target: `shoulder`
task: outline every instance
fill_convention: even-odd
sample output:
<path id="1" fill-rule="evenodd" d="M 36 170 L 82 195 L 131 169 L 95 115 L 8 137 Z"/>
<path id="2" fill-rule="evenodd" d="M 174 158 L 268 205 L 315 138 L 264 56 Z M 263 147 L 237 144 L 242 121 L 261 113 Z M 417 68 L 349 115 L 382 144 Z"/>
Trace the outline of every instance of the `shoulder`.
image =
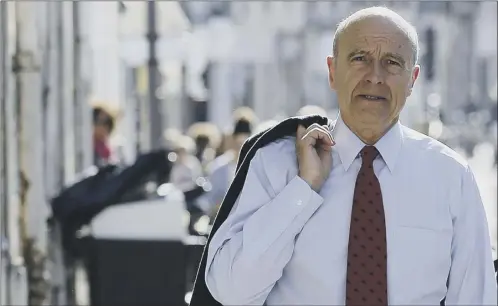
<path id="1" fill-rule="evenodd" d="M 251 161 L 250 166 L 257 176 L 266 183 L 270 184 L 274 191 L 280 190 L 297 175 L 298 171 L 295 147 L 295 137 L 286 137 L 275 141 L 257 150 L 254 157 Z"/>
<path id="2" fill-rule="evenodd" d="M 449 210 L 453 216 L 458 215 L 470 208 L 474 208 L 482 206 L 482 202 L 480 198 L 478 186 L 473 172 L 466 158 L 449 147 L 433 138 L 410 129 L 404 127 L 403 131 L 404 135 L 403 154 L 409 158 L 405 162 L 405 166 L 410 172 L 411 178 L 418 178 L 425 181 L 422 184 L 429 195 L 431 190 L 443 196 L 449 204 Z"/>
<path id="3" fill-rule="evenodd" d="M 259 149 L 256 154 L 261 159 L 267 160 L 268 159 L 273 160 L 278 157 L 282 158 L 286 160 L 290 158 L 295 158 L 295 137 L 284 137 L 273 142 Z"/>
<path id="4" fill-rule="evenodd" d="M 462 174 L 468 171 L 469 165 L 467 159 L 446 145 L 433 138 L 411 129 L 403 126 L 404 152 L 410 156 L 410 160 L 417 161 L 421 161 L 435 170 L 448 171 L 447 175 L 459 173 Z"/>
<path id="5" fill-rule="evenodd" d="M 295 162 L 296 155 L 295 146 L 295 137 L 284 137 L 286 138 L 279 139 L 265 146 L 258 149 L 253 160 L 259 163 L 264 163 L 265 165 L 276 164 L 286 164 L 290 163 Z"/>
<path id="6" fill-rule="evenodd" d="M 421 172 L 429 171 L 433 177 L 436 177 L 445 181 L 455 187 L 455 184 L 461 184 L 462 179 L 473 175 L 468 162 L 464 157 L 446 145 L 435 139 L 406 127 L 403 127 L 403 153 L 407 158 L 408 164 L 424 165 L 424 167 L 418 167 Z"/>

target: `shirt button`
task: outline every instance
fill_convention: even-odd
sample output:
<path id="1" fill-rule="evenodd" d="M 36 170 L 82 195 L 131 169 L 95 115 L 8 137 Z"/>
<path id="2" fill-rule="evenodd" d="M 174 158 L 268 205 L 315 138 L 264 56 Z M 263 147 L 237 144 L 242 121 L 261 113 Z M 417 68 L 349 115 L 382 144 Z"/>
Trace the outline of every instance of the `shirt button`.
<path id="1" fill-rule="evenodd" d="M 302 200 L 298 200 L 297 203 L 297 205 L 300 205 L 298 206 L 302 205 Z"/>

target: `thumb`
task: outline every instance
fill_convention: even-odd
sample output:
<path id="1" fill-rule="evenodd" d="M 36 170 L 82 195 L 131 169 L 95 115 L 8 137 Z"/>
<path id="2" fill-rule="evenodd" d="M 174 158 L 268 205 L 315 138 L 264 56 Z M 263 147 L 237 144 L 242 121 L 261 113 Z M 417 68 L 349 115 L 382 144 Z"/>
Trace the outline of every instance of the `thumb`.
<path id="1" fill-rule="evenodd" d="M 297 131 L 296 136 L 298 139 L 302 139 L 304 136 L 306 132 L 306 128 L 304 126 L 300 125 L 299 124 Z"/>

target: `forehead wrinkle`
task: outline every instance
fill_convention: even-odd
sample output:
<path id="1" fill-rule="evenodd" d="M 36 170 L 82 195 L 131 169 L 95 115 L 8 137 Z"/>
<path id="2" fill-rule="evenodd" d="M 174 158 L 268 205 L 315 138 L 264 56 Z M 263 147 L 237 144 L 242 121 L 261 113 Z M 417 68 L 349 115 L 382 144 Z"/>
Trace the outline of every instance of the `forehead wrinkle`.
<path id="1" fill-rule="evenodd" d="M 365 32 L 361 30 L 363 29 L 355 28 L 357 29 L 351 29 L 356 35 L 359 39 L 360 40 L 381 40 L 387 42 L 395 42 L 400 40 L 400 38 L 404 39 L 409 40 L 405 33 L 401 31 L 397 32 L 389 31 L 376 31 L 373 33 L 363 33 Z M 344 34 L 347 34 L 348 31 L 345 31 Z"/>
<path id="2" fill-rule="evenodd" d="M 391 51 L 386 50 L 386 53 L 390 53 L 397 54 L 404 59 L 405 62 L 409 62 L 411 60 L 408 58 L 404 58 L 407 56 L 401 56 L 403 55 L 396 51 L 404 48 L 409 48 L 405 51 L 409 53 L 408 57 L 411 57 L 411 47 L 404 43 L 400 43 L 399 40 L 395 38 L 390 35 L 382 36 L 378 34 L 373 36 L 362 34 L 358 36 L 357 42 L 359 42 L 359 48 L 364 47 L 369 48 L 375 45 L 375 49 L 383 49 L 378 45 L 384 43 L 388 44 L 393 43 L 391 44 L 396 44 L 395 48 Z"/>

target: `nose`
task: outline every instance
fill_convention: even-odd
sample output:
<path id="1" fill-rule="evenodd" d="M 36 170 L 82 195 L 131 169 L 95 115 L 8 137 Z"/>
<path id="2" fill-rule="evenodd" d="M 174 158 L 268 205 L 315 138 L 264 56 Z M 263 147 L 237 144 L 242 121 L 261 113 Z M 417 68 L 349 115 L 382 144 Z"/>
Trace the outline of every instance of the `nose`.
<path id="1" fill-rule="evenodd" d="M 366 76 L 366 81 L 373 84 L 383 84 L 385 83 L 383 67 L 382 66 L 378 61 L 373 61 L 369 67 L 369 71 Z"/>

